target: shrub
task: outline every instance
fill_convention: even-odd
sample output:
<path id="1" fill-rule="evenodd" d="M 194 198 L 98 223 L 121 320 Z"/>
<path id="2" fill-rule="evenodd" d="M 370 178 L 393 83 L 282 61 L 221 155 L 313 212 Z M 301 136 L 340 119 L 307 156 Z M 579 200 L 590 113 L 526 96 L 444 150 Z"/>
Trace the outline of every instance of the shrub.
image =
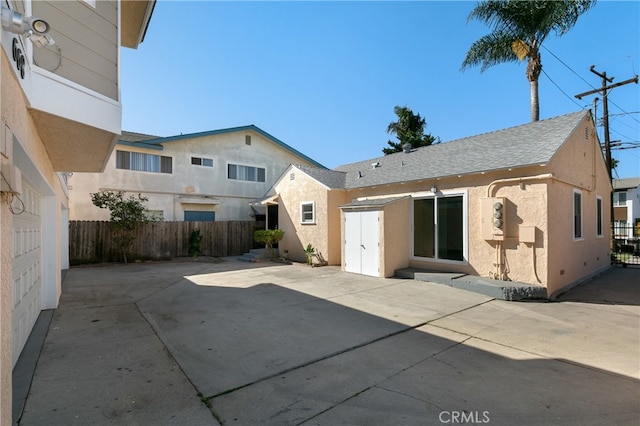
<path id="1" fill-rule="evenodd" d="M 273 244 L 277 243 L 282 239 L 284 235 L 284 231 L 277 229 L 272 229 L 268 230 L 258 230 L 254 232 L 254 239 L 257 243 L 265 245 L 273 258 L 275 256 L 273 248 Z"/>

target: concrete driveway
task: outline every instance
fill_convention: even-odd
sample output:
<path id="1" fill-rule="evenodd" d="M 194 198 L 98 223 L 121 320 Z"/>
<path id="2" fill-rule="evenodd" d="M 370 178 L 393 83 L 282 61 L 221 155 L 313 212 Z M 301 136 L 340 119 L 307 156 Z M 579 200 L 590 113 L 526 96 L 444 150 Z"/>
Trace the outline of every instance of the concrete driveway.
<path id="1" fill-rule="evenodd" d="M 227 259 L 221 263 L 170 262 L 74 268 L 66 276 L 59 308 L 54 313 L 20 422 L 24 425 L 300 425 L 430 425 L 453 424 L 528 425 L 638 425 L 640 419 L 640 269 L 614 269 L 599 279 L 570 291 L 554 303 L 507 302 L 437 284 L 397 279 L 378 279 L 340 272 L 336 267 L 313 268 L 273 263 L 249 264 Z"/>

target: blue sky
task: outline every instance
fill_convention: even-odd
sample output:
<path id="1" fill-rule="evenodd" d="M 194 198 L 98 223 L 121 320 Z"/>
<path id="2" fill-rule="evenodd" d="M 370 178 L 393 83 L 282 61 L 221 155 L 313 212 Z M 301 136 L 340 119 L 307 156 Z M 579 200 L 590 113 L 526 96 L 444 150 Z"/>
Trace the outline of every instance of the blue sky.
<path id="1" fill-rule="evenodd" d="M 387 124 L 395 120 L 394 105 L 407 106 L 427 119 L 426 131 L 444 142 L 530 122 L 529 84 L 525 76 L 525 63 L 496 65 L 483 73 L 477 68 L 459 71 L 465 54 L 473 42 L 489 31 L 484 25 L 466 20 L 476 2 L 457 1 L 359 2 L 265 2 L 173 1 L 158 0 L 145 40 L 137 50 L 122 49 L 123 130 L 167 136 L 254 124 L 329 168 L 378 156 L 393 136 L 386 133 Z M 543 73 L 540 78 L 541 120 L 592 107 L 593 95 L 577 101 L 574 95 L 600 87 L 601 79 L 589 71 L 591 64 L 618 82 L 634 77 L 640 70 L 640 1 L 599 1 L 564 37 L 549 36 L 542 48 Z M 611 140 L 640 144 L 640 85 L 630 84 L 614 89 L 609 96 Z M 640 149 L 613 150 L 613 157 L 620 160 L 617 177 L 640 176 Z M 602 103 L 597 104 L 597 119 L 601 119 Z"/>

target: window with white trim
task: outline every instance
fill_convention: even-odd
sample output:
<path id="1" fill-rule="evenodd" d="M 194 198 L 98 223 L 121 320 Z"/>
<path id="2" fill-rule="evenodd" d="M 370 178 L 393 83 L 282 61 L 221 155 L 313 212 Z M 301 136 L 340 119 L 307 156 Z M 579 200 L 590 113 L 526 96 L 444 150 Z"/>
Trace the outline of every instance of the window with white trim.
<path id="1" fill-rule="evenodd" d="M 315 224 L 315 202 L 301 202 L 301 224 Z"/>
<path id="2" fill-rule="evenodd" d="M 598 237 L 602 237 L 603 235 L 603 200 L 601 196 L 596 196 L 596 236 Z"/>
<path id="3" fill-rule="evenodd" d="M 451 195 L 451 196 L 418 198 L 413 200 L 413 219 L 412 252 L 413 256 L 443 260 L 464 261 L 466 250 L 466 234 L 465 229 L 467 225 L 465 218 L 465 195 Z"/>
<path id="4" fill-rule="evenodd" d="M 581 239 L 583 238 L 582 225 L 582 192 L 574 189 L 573 194 L 573 236 L 575 240 Z"/>
<path id="5" fill-rule="evenodd" d="M 627 193 L 625 192 L 614 192 L 613 195 L 613 203 L 614 207 L 624 207 L 626 206 L 627 198 Z"/>
<path id="6" fill-rule="evenodd" d="M 234 180 L 238 180 L 256 182 L 265 182 L 266 178 L 266 172 L 264 168 L 249 166 L 240 165 L 234 164 L 228 164 L 228 179 Z"/>
<path id="7" fill-rule="evenodd" d="M 154 154 L 150 154 L 137 152 L 133 152 L 117 150 L 116 153 L 116 168 L 119 169 L 150 172 L 165 173 L 172 174 L 172 157 L 162 156 Z"/>

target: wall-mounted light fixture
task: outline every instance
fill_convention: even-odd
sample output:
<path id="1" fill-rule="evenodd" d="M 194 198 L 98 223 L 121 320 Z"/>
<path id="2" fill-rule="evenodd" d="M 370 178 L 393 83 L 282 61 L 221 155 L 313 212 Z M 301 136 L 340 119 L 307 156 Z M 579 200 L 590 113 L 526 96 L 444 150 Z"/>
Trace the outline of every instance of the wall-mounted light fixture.
<path id="1" fill-rule="evenodd" d="M 1 10 L 1 20 L 2 28 L 13 33 L 26 36 L 35 44 L 40 47 L 44 47 L 55 44 L 54 39 L 48 35 L 51 26 L 44 20 L 33 16 L 27 17 L 22 14 L 3 7 Z"/>
<path id="2" fill-rule="evenodd" d="M 438 194 L 437 193 L 438 190 L 436 186 L 432 186 L 431 188 L 431 192 L 434 194 Z"/>

